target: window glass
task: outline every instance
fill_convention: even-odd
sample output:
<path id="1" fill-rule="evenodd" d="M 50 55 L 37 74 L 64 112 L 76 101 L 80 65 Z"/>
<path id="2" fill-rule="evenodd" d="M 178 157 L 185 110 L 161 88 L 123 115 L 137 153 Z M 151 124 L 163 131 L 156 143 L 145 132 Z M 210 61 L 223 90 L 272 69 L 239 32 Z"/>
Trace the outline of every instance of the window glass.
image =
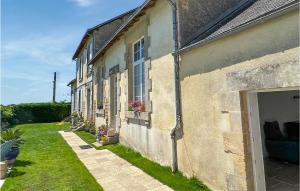
<path id="1" fill-rule="evenodd" d="M 80 79 L 84 78 L 83 77 L 83 71 L 84 59 L 84 55 L 81 55 L 80 64 L 81 62 L 80 67 Z"/>
<path id="2" fill-rule="evenodd" d="M 87 53 L 88 57 L 88 61 L 90 61 L 92 59 L 93 55 L 93 44 L 91 41 L 88 45 L 88 52 Z"/>
<path id="3" fill-rule="evenodd" d="M 97 103 L 98 101 L 97 105 L 98 110 L 99 109 L 103 109 L 103 88 L 104 72 L 104 68 L 102 67 L 100 67 L 97 69 L 98 77 L 96 80 L 98 81 L 97 96 L 98 96 Z"/>
<path id="4" fill-rule="evenodd" d="M 141 42 L 141 58 L 144 58 L 144 39 L 142 39 Z"/>
<path id="5" fill-rule="evenodd" d="M 133 48 L 134 52 L 133 74 L 133 82 L 134 100 L 136 101 L 141 100 L 139 101 L 143 101 L 145 96 L 145 84 L 144 65 L 144 39 L 142 39 L 135 43 Z"/>

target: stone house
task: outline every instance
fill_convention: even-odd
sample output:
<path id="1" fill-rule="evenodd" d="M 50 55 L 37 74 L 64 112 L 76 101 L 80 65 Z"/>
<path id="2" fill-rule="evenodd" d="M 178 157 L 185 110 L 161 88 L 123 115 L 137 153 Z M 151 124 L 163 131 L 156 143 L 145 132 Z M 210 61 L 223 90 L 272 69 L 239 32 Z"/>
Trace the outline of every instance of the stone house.
<path id="1" fill-rule="evenodd" d="M 80 67 L 77 67 L 77 80 L 72 82 L 74 95 L 74 111 L 80 111 L 86 116 L 95 121 L 96 127 L 106 125 L 118 132 L 120 143 L 135 149 L 146 157 L 163 165 L 171 166 L 174 171 L 178 169 L 189 177 L 196 176 L 213 190 L 241 191 L 239 190 L 252 191 L 271 190 L 269 179 L 264 171 L 267 167 L 265 159 L 263 125 L 262 108 L 267 110 L 262 98 L 275 92 L 286 92 L 289 97 L 293 97 L 293 105 L 283 111 L 290 114 L 290 108 L 299 106 L 297 99 L 300 83 L 299 52 L 299 0 L 214 0 L 210 1 L 194 0 L 148 0 L 135 10 L 108 36 L 103 36 L 101 43 L 94 40 L 94 46 L 98 45 L 87 65 L 92 65 L 92 75 L 80 82 Z M 74 56 L 78 62 L 90 36 L 86 34 Z M 286 117 L 285 122 L 299 120 L 297 112 Z M 277 184 L 288 190 L 288 186 L 281 182 Z M 84 99 L 83 104 L 79 104 L 80 99 Z M 79 93 L 83 88 L 86 94 Z M 88 94 L 88 88 L 92 93 Z M 95 33 L 94 28 L 91 33 Z"/>
<path id="2" fill-rule="evenodd" d="M 92 98 L 93 98 L 93 69 L 90 61 L 94 58 L 96 52 L 105 44 L 106 40 L 110 38 L 117 30 L 130 16 L 135 10 L 135 9 L 118 16 L 98 25 L 87 30 L 83 36 L 72 58 L 76 64 L 76 78 L 67 85 L 71 87 L 72 112 L 77 110 L 83 117 L 86 120 L 94 121 L 94 107 L 95 103 Z"/>
<path id="3" fill-rule="evenodd" d="M 200 34 L 179 50 L 181 60 L 180 65 L 180 80 L 182 107 L 182 119 L 184 136 L 178 140 L 178 164 L 180 170 L 189 174 L 194 174 L 213 188 L 217 190 L 265 190 L 265 181 L 268 185 L 269 179 L 264 177 L 262 152 L 261 137 L 255 135 L 259 129 L 259 125 L 254 121 L 259 112 L 253 108 L 259 106 L 260 112 L 263 108 L 262 104 L 258 105 L 257 100 L 262 92 L 269 92 L 282 91 L 295 90 L 299 91 L 300 80 L 299 51 L 299 1 L 276 1 L 259 0 L 242 6 L 242 11 L 228 20 L 223 16 L 226 22 L 209 34 L 204 35 Z M 292 108 L 299 108 L 299 102 L 295 101 L 293 105 L 285 110 L 292 118 L 287 118 L 285 122 L 292 120 L 299 120 L 299 114 L 290 112 Z M 182 20 L 187 18 L 182 12 Z M 289 97 L 282 101 L 288 103 Z M 290 190 L 287 186 L 281 190 Z M 270 108 L 269 113 L 276 113 Z M 181 6 L 189 6 L 196 7 L 192 4 Z M 272 116 L 272 120 L 279 120 Z M 202 18 L 196 15 L 195 18 Z M 253 110 L 253 114 L 248 115 Z M 272 189 L 267 187 L 267 191 Z"/>

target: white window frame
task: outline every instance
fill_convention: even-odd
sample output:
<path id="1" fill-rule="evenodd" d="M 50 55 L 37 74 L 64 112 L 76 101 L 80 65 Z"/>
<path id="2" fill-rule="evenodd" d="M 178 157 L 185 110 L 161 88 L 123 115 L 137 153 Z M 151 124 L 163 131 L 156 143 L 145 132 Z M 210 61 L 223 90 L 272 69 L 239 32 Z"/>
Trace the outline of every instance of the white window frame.
<path id="1" fill-rule="evenodd" d="M 135 101 L 139 100 L 137 98 L 136 100 L 135 85 L 135 76 L 134 72 L 135 66 L 144 64 L 144 60 L 145 52 L 144 50 L 145 48 L 144 46 L 142 50 L 142 48 L 141 43 L 142 45 L 142 40 L 144 40 L 144 44 L 145 46 L 145 41 L 144 36 L 143 36 L 132 44 L 132 56 L 133 68 L 132 72 L 133 80 L 133 100 Z M 141 55 L 140 59 L 135 61 L 135 53 L 134 48 L 137 43 L 140 43 L 140 47 L 139 52 L 144 51 L 144 54 L 143 57 Z M 140 91 L 141 98 L 140 99 L 142 101 L 146 101 L 144 100 L 145 96 L 145 83 L 143 84 L 143 78 L 140 83 L 141 83 L 140 86 L 141 86 Z M 142 70 L 144 78 L 145 77 L 144 70 L 143 71 Z M 144 80 L 145 82 L 145 78 Z M 143 90 L 144 88 L 144 92 Z"/>

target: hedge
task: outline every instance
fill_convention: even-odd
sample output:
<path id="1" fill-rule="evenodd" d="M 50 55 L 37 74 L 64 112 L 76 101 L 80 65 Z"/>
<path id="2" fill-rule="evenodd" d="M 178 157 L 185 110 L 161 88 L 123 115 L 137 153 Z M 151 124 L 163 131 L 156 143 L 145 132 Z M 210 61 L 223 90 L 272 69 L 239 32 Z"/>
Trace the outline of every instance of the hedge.
<path id="1" fill-rule="evenodd" d="M 60 121 L 64 119 L 65 117 L 70 116 L 70 113 L 71 107 L 70 103 L 60 102 L 58 103 L 37 103 L 23 104 L 11 105 L 5 106 L 1 105 L 1 122 L 6 122 L 11 124 L 28 123 L 54 122 Z"/>

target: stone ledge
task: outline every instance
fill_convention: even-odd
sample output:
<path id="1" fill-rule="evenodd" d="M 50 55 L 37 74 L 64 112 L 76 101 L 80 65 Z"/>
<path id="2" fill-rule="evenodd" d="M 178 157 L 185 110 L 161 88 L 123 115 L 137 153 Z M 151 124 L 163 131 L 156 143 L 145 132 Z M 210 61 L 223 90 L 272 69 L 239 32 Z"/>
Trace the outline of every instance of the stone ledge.
<path id="1" fill-rule="evenodd" d="M 137 119 L 146 121 L 150 121 L 150 112 L 140 112 L 130 111 L 126 111 L 125 116 L 128 119 Z"/>
<path id="2" fill-rule="evenodd" d="M 105 114 L 104 109 L 97 109 L 96 114 L 97 116 L 104 117 Z"/>

